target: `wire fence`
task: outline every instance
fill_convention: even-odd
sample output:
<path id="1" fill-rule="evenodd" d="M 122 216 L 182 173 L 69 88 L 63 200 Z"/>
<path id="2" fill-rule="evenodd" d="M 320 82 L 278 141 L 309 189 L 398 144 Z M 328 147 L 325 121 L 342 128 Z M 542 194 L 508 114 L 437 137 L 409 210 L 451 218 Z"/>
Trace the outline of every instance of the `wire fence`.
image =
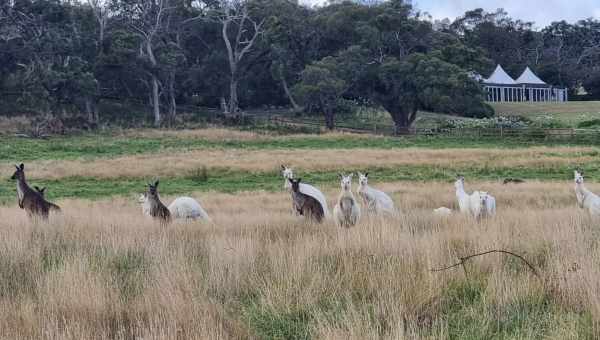
<path id="1" fill-rule="evenodd" d="M 387 136 L 438 136 L 471 139 L 484 138 L 494 138 L 498 139 L 511 138 L 546 140 L 575 141 L 587 141 L 600 143 L 600 129 L 553 128 L 537 128 L 533 127 L 521 128 L 507 128 L 503 127 L 489 128 L 410 128 L 399 131 L 395 130 L 394 126 L 387 124 L 375 123 L 358 126 L 346 123 L 336 124 L 336 130 L 355 133 L 380 135 Z M 317 129 L 324 127 L 323 122 L 317 119 L 309 119 L 293 118 L 277 116 L 271 116 L 269 119 L 271 124 L 285 125 L 297 127 L 307 127 Z"/>

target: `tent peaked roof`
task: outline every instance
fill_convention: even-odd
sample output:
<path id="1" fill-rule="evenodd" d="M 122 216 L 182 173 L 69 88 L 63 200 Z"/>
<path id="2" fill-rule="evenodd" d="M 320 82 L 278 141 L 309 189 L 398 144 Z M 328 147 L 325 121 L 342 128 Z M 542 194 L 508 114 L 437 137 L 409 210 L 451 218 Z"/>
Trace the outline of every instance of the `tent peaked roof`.
<path id="1" fill-rule="evenodd" d="M 513 85 L 517 83 L 503 70 L 503 68 L 499 65 L 498 64 L 495 70 L 489 78 L 484 81 L 485 83 L 494 84 L 495 84 Z"/>
<path id="2" fill-rule="evenodd" d="M 547 84 L 543 81 L 533 73 L 529 67 L 526 67 L 526 68 L 521 75 L 516 81 L 517 83 L 522 84 Z"/>

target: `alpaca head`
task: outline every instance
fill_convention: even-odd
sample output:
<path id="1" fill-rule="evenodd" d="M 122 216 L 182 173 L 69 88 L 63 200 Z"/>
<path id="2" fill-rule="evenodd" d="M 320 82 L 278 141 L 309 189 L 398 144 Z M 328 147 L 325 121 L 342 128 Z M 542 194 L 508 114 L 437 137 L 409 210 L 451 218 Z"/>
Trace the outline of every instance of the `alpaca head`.
<path id="1" fill-rule="evenodd" d="M 349 175 L 345 176 L 344 174 L 340 174 L 341 182 L 341 186 L 343 190 L 347 191 L 351 190 L 351 180 L 353 176 L 353 175 L 351 172 Z"/>
<path id="2" fill-rule="evenodd" d="M 159 195 L 158 190 L 159 180 L 156 180 L 154 184 L 148 183 L 148 189 L 146 193 L 146 196 L 149 200 L 150 198 L 158 200 L 159 199 Z"/>
<path id="3" fill-rule="evenodd" d="M 480 202 L 482 206 L 486 206 L 488 198 L 489 198 L 489 194 L 487 192 L 481 191 L 479 193 Z"/>
<path id="4" fill-rule="evenodd" d="M 291 185 L 292 191 L 297 193 L 298 191 L 299 193 L 299 185 L 301 181 L 301 178 L 296 179 L 296 180 L 292 178 L 288 178 L 288 180 Z"/>
<path id="5" fill-rule="evenodd" d="M 464 186 L 464 176 L 460 175 L 457 175 L 455 183 L 455 187 L 456 189 L 463 188 Z"/>
<path id="6" fill-rule="evenodd" d="M 24 168 L 24 164 L 22 163 L 19 165 L 15 165 L 16 169 L 16 170 L 14 173 L 11 177 L 11 179 L 16 180 L 24 180 L 25 178 Z"/>
<path id="7" fill-rule="evenodd" d="M 292 179 L 293 179 L 294 176 L 292 168 L 281 165 L 282 176 L 283 176 L 285 180 L 284 183 L 284 188 L 289 189 L 290 187 L 290 182 L 287 180 Z"/>
<path id="8" fill-rule="evenodd" d="M 584 181 L 583 171 L 581 170 L 576 170 L 574 171 L 574 175 L 575 183 L 578 184 L 582 184 Z"/>
<path id="9" fill-rule="evenodd" d="M 358 172 L 359 180 L 359 184 L 363 186 L 364 186 L 368 184 L 368 172 L 364 174 Z"/>

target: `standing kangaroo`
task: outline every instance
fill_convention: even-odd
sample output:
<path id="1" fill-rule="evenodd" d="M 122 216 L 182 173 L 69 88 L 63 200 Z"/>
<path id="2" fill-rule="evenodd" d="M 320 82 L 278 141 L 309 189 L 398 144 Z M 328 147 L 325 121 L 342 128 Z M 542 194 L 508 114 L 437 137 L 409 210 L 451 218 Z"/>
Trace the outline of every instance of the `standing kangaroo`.
<path id="1" fill-rule="evenodd" d="M 19 207 L 27 212 L 30 217 L 38 216 L 47 219 L 50 210 L 60 211 L 60 207 L 45 200 L 43 193 L 44 190 L 37 191 L 32 189 L 27 183 L 25 178 L 24 165 L 22 162 L 20 165 L 16 166 L 16 170 L 10 179 L 17 180 L 17 195 Z"/>
<path id="2" fill-rule="evenodd" d="M 299 214 L 311 219 L 319 223 L 321 222 L 324 216 L 324 210 L 320 202 L 316 199 L 312 197 L 301 192 L 300 191 L 299 187 L 301 180 L 300 178 L 296 180 L 290 178 L 287 180 L 291 183 L 292 189 L 291 193 L 294 205 L 294 207 Z"/>
<path id="3" fill-rule="evenodd" d="M 146 195 L 149 213 L 154 219 L 159 220 L 163 224 L 168 224 L 171 220 L 171 216 L 170 212 L 166 206 L 160 201 L 158 190 L 159 181 L 157 179 L 156 182 L 153 184 L 148 183 L 148 189 Z"/>

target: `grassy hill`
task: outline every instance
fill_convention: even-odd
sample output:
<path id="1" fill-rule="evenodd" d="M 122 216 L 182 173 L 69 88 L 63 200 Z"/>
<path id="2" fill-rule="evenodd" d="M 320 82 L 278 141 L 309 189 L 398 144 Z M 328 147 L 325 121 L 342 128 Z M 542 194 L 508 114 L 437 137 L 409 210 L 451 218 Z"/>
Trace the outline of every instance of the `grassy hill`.
<path id="1" fill-rule="evenodd" d="M 592 101 L 588 102 L 547 103 L 492 103 L 497 115 L 510 116 L 522 116 L 530 119 L 534 121 L 556 121 L 570 127 L 576 127 L 580 122 L 592 120 L 596 119 L 600 119 L 600 101 Z"/>

